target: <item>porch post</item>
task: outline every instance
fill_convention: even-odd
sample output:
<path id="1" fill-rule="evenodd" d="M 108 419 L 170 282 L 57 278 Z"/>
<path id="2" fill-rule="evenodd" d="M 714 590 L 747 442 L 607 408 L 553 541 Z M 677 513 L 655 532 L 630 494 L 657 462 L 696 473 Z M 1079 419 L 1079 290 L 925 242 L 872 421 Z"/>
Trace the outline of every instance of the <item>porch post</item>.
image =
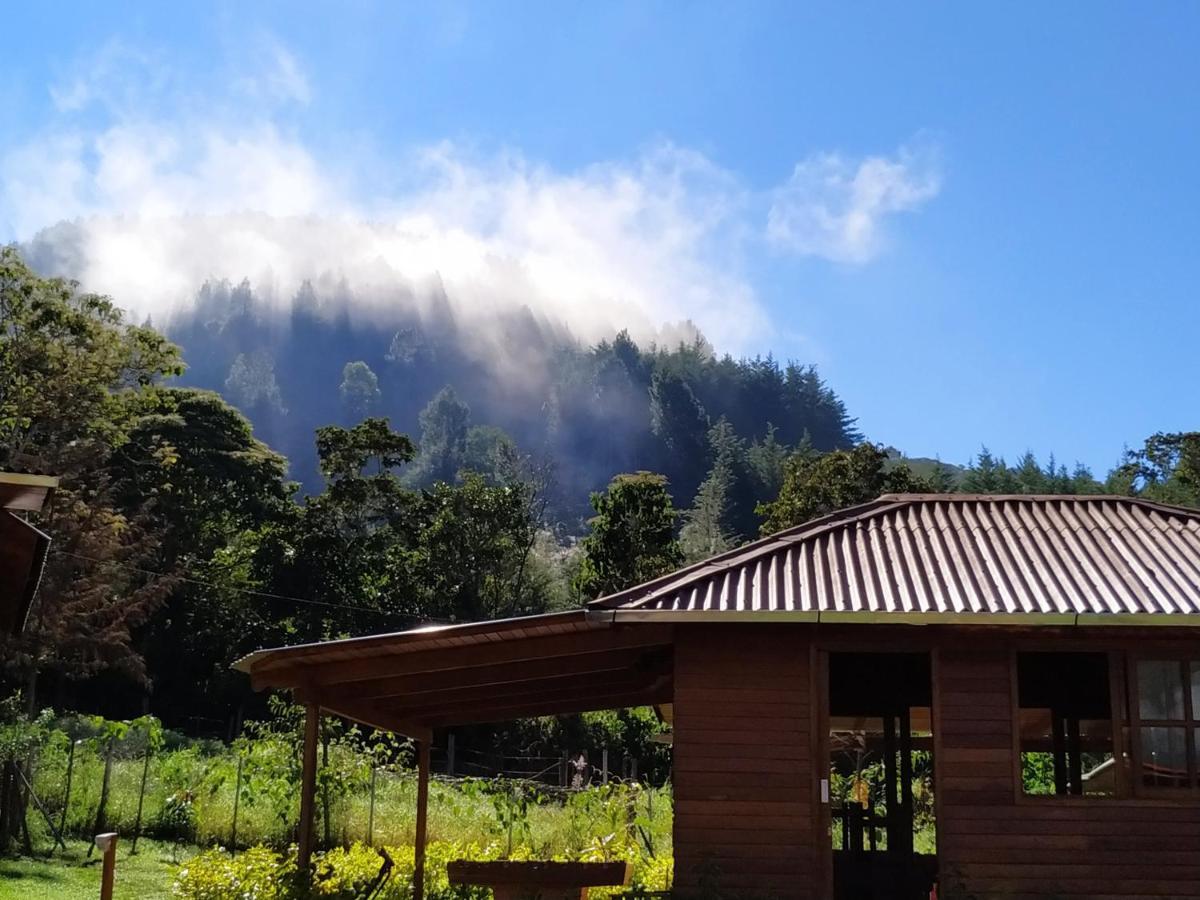
<path id="1" fill-rule="evenodd" d="M 310 702 L 306 707 L 305 725 L 302 758 L 299 835 L 298 840 L 298 869 L 302 877 L 308 877 L 313 846 L 315 786 L 317 762 L 317 747 L 321 714 L 319 706 Z"/>
<path id="2" fill-rule="evenodd" d="M 424 888 L 424 875 L 427 823 L 428 789 L 430 770 L 430 749 L 431 737 L 417 741 L 418 759 L 417 801 L 414 846 L 413 900 L 423 900 Z"/>

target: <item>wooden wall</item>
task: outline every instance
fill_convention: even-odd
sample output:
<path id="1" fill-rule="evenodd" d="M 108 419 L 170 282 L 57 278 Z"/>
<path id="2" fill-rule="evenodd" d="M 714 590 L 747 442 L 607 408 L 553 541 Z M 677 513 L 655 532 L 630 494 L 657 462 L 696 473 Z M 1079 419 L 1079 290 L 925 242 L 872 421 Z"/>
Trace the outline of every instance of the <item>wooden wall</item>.
<path id="1" fill-rule="evenodd" d="M 810 696 L 810 652 L 807 629 L 800 627 L 688 625 L 676 629 L 673 767 L 675 792 L 674 848 L 676 889 L 682 895 L 702 892 L 709 878 L 727 895 L 815 898 L 820 896 L 813 814 L 814 778 Z"/>
<path id="2" fill-rule="evenodd" d="M 1009 649 L 997 646 L 975 646 L 960 641 L 956 648 L 939 650 L 935 672 L 940 752 L 938 756 L 939 860 L 943 886 L 958 882 L 965 890 L 958 895 L 978 897 L 1200 897 L 1200 800 L 1160 801 L 1137 799 L 1066 798 L 1019 798 L 1015 775 L 1012 683 Z"/>
<path id="3" fill-rule="evenodd" d="M 695 625 L 676 626 L 674 691 L 675 881 L 680 896 L 704 893 L 706 877 L 725 896 L 821 899 L 826 894 L 830 850 L 821 832 L 817 790 L 823 767 L 813 764 L 817 754 L 813 646 L 839 650 L 930 649 L 934 652 L 939 864 L 943 898 L 1200 898 L 1200 796 L 1176 799 L 1021 798 L 1016 780 L 1012 648 L 1029 645 L 1029 637 L 983 636 L 976 630 L 932 628 L 893 634 L 882 629 L 816 628 L 800 625 Z M 1077 631 L 1070 649 L 1090 649 Z M 1137 645 L 1147 650 L 1156 638 L 1138 636 Z M 1064 644 L 1044 632 L 1048 650 Z M 1109 649 L 1109 637 L 1093 649 Z"/>

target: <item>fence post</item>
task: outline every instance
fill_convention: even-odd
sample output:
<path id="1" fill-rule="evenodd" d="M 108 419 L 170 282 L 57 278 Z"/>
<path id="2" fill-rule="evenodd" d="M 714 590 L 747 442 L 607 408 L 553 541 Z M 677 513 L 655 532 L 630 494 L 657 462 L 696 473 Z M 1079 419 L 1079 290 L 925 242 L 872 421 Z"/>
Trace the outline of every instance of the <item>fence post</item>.
<path id="1" fill-rule="evenodd" d="M 631 781 L 637 782 L 638 777 L 638 761 L 635 756 L 631 761 Z"/>
<path id="2" fill-rule="evenodd" d="M 93 846 L 99 847 L 103 854 L 101 889 L 100 896 L 101 900 L 112 900 L 114 883 L 116 851 L 118 837 L 117 833 L 105 833 L 94 835 Z"/>
<path id="3" fill-rule="evenodd" d="M 134 831 L 129 855 L 135 855 L 142 821 L 143 807 L 151 755 L 151 750 L 149 732 L 147 732 L 147 743 L 145 751 L 145 757 L 135 821 Z"/>
<path id="4" fill-rule="evenodd" d="M 73 767 L 76 748 L 78 741 L 74 738 L 72 732 L 67 732 L 70 739 L 65 789 L 63 801 L 63 810 L 60 818 L 59 831 L 60 835 L 65 835 L 72 785 Z"/>
<path id="5" fill-rule="evenodd" d="M 447 752 L 446 775 L 453 776 L 455 772 L 455 736 L 452 732 L 447 735 Z"/>
<path id="6" fill-rule="evenodd" d="M 602 766 L 602 783 L 607 785 L 609 781 L 609 752 L 607 747 L 603 747 L 601 756 Z"/>
<path id="7" fill-rule="evenodd" d="M 559 785 L 565 788 L 568 784 L 568 751 L 564 750 L 559 761 Z"/>
<path id="8" fill-rule="evenodd" d="M 108 798 L 115 737 L 110 736 L 107 746 L 104 771 L 102 779 L 101 794 L 93 831 L 94 836 L 100 834 L 106 822 L 106 806 Z M 87 856 L 90 860 L 92 852 L 97 847 L 95 837 L 89 848 Z"/>
<path id="9" fill-rule="evenodd" d="M 230 842 L 230 850 L 231 854 L 236 854 L 237 844 L 237 829 L 240 798 L 240 789 L 242 781 L 244 760 L 244 753 L 239 753 L 238 758 L 238 764 L 236 772 L 235 791 Z"/>
<path id="10" fill-rule="evenodd" d="M 367 845 L 373 847 L 373 831 L 375 808 L 377 768 L 372 764 L 371 768 L 370 785 L 369 811 L 367 833 Z"/>

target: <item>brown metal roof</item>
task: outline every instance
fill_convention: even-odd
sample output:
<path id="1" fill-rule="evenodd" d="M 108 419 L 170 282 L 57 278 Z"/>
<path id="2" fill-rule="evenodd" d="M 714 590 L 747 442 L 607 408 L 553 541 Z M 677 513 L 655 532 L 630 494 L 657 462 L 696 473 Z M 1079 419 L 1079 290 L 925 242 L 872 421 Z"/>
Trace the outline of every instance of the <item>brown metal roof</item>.
<path id="1" fill-rule="evenodd" d="M 772 536 L 649 583 L 592 602 L 591 615 L 622 620 L 665 617 L 720 618 L 734 614 L 815 620 L 948 621 L 1031 621 L 1091 623 L 1154 620 L 1180 624 L 1200 624 L 1200 511 L 1166 506 L 1125 496 L 939 495 L 888 495 Z"/>

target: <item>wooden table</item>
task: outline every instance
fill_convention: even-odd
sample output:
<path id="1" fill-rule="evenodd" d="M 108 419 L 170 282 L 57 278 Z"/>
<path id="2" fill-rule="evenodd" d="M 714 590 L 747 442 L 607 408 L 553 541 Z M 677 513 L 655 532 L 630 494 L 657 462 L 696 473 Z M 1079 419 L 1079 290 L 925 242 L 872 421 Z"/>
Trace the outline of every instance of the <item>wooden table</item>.
<path id="1" fill-rule="evenodd" d="M 446 866 L 450 884 L 487 886 L 492 889 L 495 900 L 586 900 L 589 886 L 628 886 L 633 868 L 626 862 L 600 863 L 530 861 L 505 861 L 477 862 L 457 859 Z"/>

